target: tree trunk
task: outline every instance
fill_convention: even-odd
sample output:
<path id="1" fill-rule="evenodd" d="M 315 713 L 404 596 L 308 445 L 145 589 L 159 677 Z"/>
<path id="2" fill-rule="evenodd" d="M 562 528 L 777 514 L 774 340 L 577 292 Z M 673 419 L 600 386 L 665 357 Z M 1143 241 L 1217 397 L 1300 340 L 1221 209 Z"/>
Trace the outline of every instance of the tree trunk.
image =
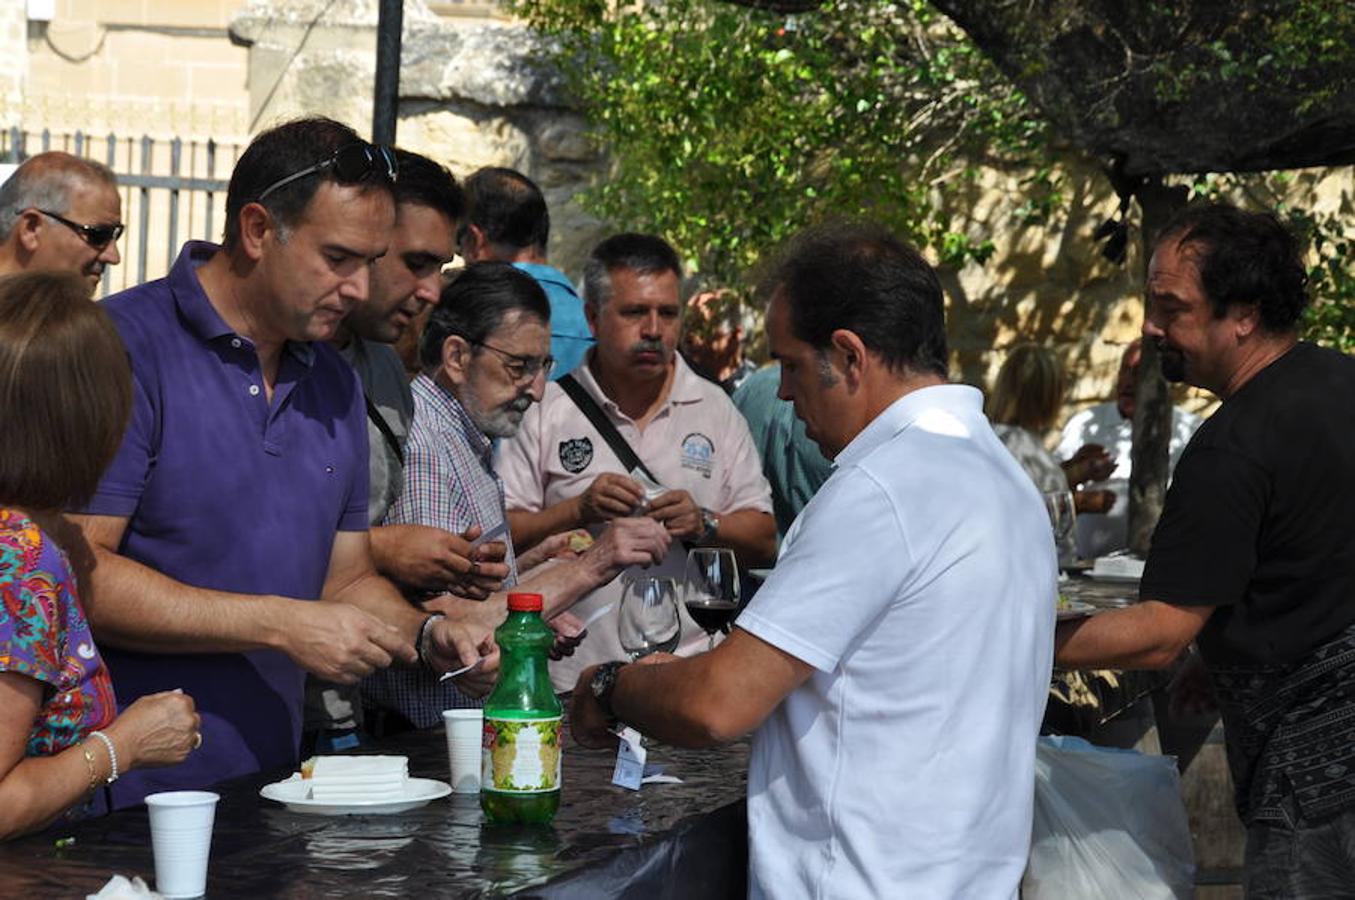
<path id="1" fill-rule="evenodd" d="M 1169 450 L 1172 428 L 1172 401 L 1167 383 L 1161 372 L 1159 354 L 1153 341 L 1145 339 L 1137 375 L 1136 398 L 1132 429 L 1131 470 L 1128 494 L 1128 547 L 1135 554 L 1146 558 L 1152 535 L 1162 511 L 1169 474 Z M 1141 235 L 1143 242 L 1145 271 L 1159 232 L 1176 210 L 1185 205 L 1188 195 L 1186 187 L 1165 187 L 1159 178 L 1152 178 L 1136 192 L 1142 215 Z"/>

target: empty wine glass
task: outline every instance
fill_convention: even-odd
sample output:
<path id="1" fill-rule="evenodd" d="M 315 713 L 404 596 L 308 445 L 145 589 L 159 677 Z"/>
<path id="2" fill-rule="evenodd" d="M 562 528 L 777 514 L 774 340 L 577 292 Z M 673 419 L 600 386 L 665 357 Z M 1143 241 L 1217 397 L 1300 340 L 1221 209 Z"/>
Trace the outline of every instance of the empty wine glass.
<path id="1" fill-rule="evenodd" d="M 618 618 L 618 632 L 621 645 L 632 661 L 654 652 L 672 652 L 677 648 L 680 636 L 680 622 L 677 601 L 677 584 L 674 578 L 657 576 L 638 576 L 627 580 L 623 588 Z"/>
<path id="2" fill-rule="evenodd" d="M 1074 497 L 1070 490 L 1046 492 L 1043 497 L 1053 532 L 1060 566 L 1072 562 L 1073 557 L 1072 536 L 1076 518 Z"/>
<path id="3" fill-rule="evenodd" d="M 720 631 L 727 632 L 738 609 L 740 594 L 739 574 L 733 550 L 725 548 L 696 548 L 689 551 L 685 570 L 683 600 L 687 610 L 693 620 L 708 634 L 710 649 L 714 647 L 715 634 Z"/>

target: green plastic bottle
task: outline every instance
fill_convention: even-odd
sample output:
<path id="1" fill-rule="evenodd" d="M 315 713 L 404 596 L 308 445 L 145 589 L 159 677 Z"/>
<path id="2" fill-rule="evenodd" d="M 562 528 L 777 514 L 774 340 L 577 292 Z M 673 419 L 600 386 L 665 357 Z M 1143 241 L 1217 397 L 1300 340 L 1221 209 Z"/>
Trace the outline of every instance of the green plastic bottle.
<path id="1" fill-rule="evenodd" d="M 508 619 L 494 632 L 501 654 L 500 677 L 484 706 L 481 806 L 491 824 L 550 824 L 560 804 L 562 707 L 556 697 L 548 671 L 548 652 L 554 641 L 554 633 L 541 618 L 542 598 L 540 594 L 512 593 L 508 595 Z"/>

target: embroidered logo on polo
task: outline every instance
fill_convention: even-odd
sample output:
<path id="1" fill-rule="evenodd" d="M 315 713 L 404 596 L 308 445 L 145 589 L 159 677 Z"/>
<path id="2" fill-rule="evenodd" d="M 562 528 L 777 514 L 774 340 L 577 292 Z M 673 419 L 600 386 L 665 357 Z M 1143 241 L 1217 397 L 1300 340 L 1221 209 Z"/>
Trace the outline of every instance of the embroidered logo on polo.
<path id="1" fill-rule="evenodd" d="M 713 467 L 714 445 L 710 438 L 700 433 L 690 433 L 683 438 L 681 449 L 681 467 L 699 472 L 705 478 L 710 479 Z"/>
<path id="2" fill-rule="evenodd" d="M 588 437 L 561 441 L 558 446 L 558 453 L 560 461 L 565 471 L 571 474 L 576 474 L 587 468 L 593 459 L 593 447 L 591 441 Z"/>

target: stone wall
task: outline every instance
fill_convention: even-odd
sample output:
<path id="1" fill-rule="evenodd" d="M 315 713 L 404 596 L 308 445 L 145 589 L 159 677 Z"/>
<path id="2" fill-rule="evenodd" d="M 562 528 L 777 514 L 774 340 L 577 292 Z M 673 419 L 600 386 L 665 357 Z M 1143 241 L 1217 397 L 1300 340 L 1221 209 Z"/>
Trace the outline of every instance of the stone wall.
<path id="1" fill-rule="evenodd" d="M 404 7 L 397 141 L 404 147 L 439 160 L 461 178 L 486 165 L 505 165 L 524 171 L 544 189 L 553 220 L 549 256 L 573 275 L 604 227 L 581 210 L 576 195 L 606 172 L 606 156 L 586 135 L 586 122 L 566 105 L 556 73 L 544 64 L 546 50 L 518 25 L 484 18 L 445 21 L 420 0 L 409 0 Z M 339 0 L 331 4 L 315 0 L 250 0 L 231 22 L 232 36 L 250 47 L 249 75 L 252 119 L 261 126 L 305 112 L 324 112 L 369 133 L 375 68 L 374 46 L 377 11 L 376 0 Z"/>

